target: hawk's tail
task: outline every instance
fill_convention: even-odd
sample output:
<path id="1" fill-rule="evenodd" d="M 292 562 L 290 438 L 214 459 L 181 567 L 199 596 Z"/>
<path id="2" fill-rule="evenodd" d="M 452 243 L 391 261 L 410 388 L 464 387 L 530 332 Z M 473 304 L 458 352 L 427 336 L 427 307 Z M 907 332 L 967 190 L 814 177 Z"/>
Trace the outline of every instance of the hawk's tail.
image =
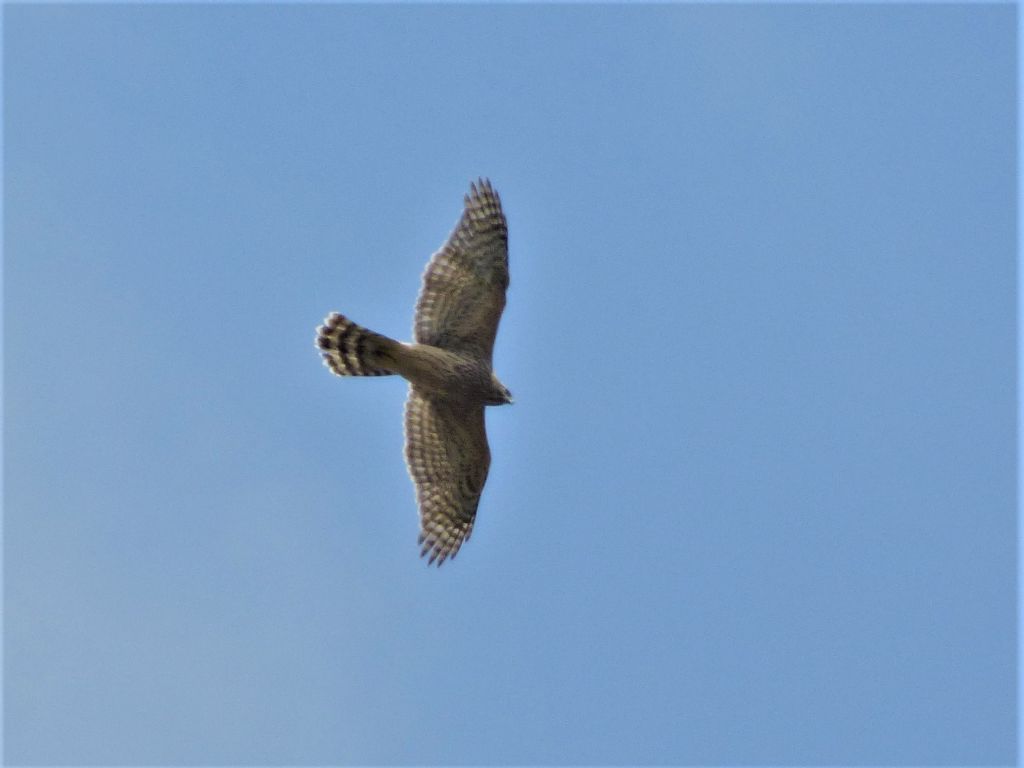
<path id="1" fill-rule="evenodd" d="M 334 373 L 340 376 L 377 376 L 395 373 L 395 355 L 400 343 L 385 336 L 373 332 L 353 322 L 339 313 L 331 313 L 318 328 L 316 345 L 320 350 L 326 366 Z"/>

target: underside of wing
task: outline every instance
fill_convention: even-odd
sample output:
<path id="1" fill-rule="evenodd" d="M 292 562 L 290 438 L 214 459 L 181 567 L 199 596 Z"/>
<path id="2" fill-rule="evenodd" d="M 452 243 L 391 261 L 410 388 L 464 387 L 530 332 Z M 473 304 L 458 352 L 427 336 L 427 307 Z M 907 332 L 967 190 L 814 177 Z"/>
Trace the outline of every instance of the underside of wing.
<path id="1" fill-rule="evenodd" d="M 420 515 L 420 532 L 421 556 L 428 556 L 430 563 L 442 564 L 447 558 L 455 556 L 462 544 L 471 534 L 479 501 L 489 469 L 490 455 L 485 432 L 483 406 L 427 397 L 411 386 L 405 414 L 406 461 L 415 486 Z"/>
<path id="2" fill-rule="evenodd" d="M 414 337 L 417 342 L 468 353 L 490 361 L 500 317 L 505 305 L 505 295 L 509 282 L 507 234 L 507 224 L 498 195 L 486 179 L 472 185 L 464 200 L 463 214 L 444 246 L 433 256 L 424 273 L 423 284 L 415 312 Z"/>

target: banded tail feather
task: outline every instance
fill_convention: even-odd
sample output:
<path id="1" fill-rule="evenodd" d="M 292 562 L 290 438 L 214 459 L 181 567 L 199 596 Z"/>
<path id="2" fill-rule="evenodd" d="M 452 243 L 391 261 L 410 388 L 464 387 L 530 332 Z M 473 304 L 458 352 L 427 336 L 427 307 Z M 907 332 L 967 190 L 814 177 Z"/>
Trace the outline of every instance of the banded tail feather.
<path id="1" fill-rule="evenodd" d="M 317 346 L 320 350 L 325 364 L 334 374 L 341 376 L 381 376 L 395 373 L 393 351 L 399 343 L 385 336 L 373 332 L 353 322 L 339 313 L 331 313 L 317 329 Z"/>

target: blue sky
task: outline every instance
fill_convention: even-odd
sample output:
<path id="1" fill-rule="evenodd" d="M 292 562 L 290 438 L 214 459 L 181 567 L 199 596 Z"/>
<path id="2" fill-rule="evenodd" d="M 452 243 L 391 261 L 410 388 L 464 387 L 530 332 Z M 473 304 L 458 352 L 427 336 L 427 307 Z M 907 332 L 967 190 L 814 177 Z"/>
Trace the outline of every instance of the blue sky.
<path id="1" fill-rule="evenodd" d="M 1008 764 L 1015 759 L 1015 9 L 1011 6 L 115 6 L 8 5 L 4 10 L 5 759 L 12 764 Z M 414 495 L 402 460 L 402 380 L 340 380 L 325 371 L 313 347 L 314 328 L 331 309 L 394 337 L 407 338 L 423 266 L 454 225 L 470 178 L 491 177 L 509 215 L 512 281 L 494 362 L 517 404 L 487 413 L 493 463 L 472 541 L 439 571 L 417 558 Z"/>

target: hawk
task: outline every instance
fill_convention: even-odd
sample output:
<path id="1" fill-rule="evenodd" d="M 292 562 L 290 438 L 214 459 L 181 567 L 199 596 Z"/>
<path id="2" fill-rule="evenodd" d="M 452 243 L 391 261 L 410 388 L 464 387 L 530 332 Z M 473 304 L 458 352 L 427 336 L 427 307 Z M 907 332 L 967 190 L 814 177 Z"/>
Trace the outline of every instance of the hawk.
<path id="1" fill-rule="evenodd" d="M 421 556 L 429 556 L 428 565 L 454 557 L 470 535 L 490 464 L 490 454 L 485 429 L 484 406 L 512 404 L 511 394 L 492 371 L 492 351 L 509 283 L 507 239 L 507 224 L 498 195 L 486 178 L 470 185 L 461 217 L 443 247 L 433 255 L 426 268 L 415 310 L 413 343 L 402 343 L 358 325 L 339 313 L 331 313 L 317 330 L 317 344 L 326 366 L 338 376 L 401 375 L 411 383 L 405 409 L 405 456 L 419 506 Z"/>

